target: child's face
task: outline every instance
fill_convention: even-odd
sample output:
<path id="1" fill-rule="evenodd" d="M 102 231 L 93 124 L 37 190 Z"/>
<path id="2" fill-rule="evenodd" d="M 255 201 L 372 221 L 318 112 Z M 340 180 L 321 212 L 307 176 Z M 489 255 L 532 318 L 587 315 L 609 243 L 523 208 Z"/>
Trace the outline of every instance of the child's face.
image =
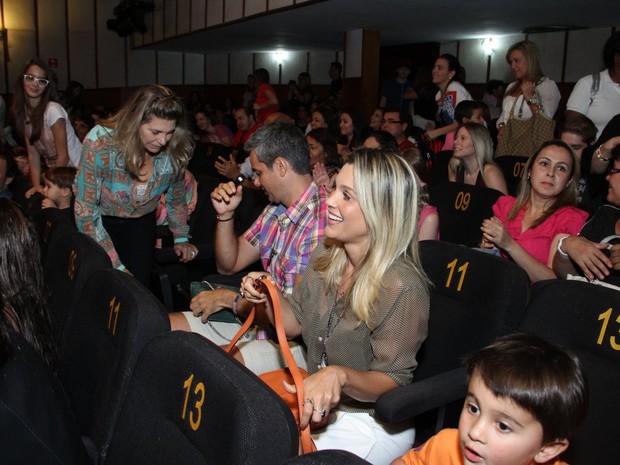
<path id="1" fill-rule="evenodd" d="M 588 146 L 583 140 L 581 136 L 573 133 L 563 132 L 561 135 L 561 140 L 568 144 L 573 150 L 577 159 L 577 160 L 581 160 L 582 154 L 584 149 Z"/>
<path id="2" fill-rule="evenodd" d="M 53 201 L 57 206 L 65 198 L 64 191 L 66 190 L 47 180 L 45 180 L 45 185 L 43 189 L 43 193 L 45 197 Z"/>
<path id="3" fill-rule="evenodd" d="M 464 464 L 507 465 L 526 465 L 541 461 L 539 454 L 543 448 L 543 427 L 529 412 L 518 406 L 510 399 L 496 397 L 483 382 L 479 374 L 475 372 L 470 380 L 467 397 L 460 417 L 459 426 L 460 444 L 464 459 Z"/>
<path id="4" fill-rule="evenodd" d="M 472 115 L 470 118 L 463 118 L 464 122 L 474 122 L 480 124 L 485 124 L 484 113 L 482 108 L 475 108 Z"/>

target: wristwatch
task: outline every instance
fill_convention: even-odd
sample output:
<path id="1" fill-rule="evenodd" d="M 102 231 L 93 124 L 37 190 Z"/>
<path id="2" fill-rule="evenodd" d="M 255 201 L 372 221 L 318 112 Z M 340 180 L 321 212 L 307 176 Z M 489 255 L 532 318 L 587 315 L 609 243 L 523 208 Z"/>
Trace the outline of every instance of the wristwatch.
<path id="1" fill-rule="evenodd" d="M 531 98 L 527 100 L 527 103 L 530 105 L 536 106 L 540 103 L 538 98 L 537 97 L 535 93 Z"/>

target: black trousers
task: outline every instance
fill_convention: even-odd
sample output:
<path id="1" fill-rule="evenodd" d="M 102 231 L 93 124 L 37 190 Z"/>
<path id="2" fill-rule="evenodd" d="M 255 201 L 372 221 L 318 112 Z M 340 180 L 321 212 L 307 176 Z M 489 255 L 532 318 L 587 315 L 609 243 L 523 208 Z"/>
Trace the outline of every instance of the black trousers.
<path id="1" fill-rule="evenodd" d="M 141 282 L 148 288 L 150 283 L 151 269 L 152 271 L 154 256 L 154 246 L 156 226 L 155 211 L 138 218 L 124 218 L 108 216 L 102 216 L 102 222 L 104 227 L 111 238 L 115 248 L 123 265 Z"/>

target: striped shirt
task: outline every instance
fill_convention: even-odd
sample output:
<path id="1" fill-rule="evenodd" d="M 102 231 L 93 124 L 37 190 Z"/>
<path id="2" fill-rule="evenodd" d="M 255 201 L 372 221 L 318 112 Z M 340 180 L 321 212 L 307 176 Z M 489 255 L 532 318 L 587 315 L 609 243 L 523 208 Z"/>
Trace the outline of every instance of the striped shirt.
<path id="1" fill-rule="evenodd" d="M 286 295 L 291 295 L 296 275 L 303 274 L 308 263 L 312 252 L 322 239 L 327 221 L 326 190 L 312 182 L 297 201 L 287 208 L 281 204 L 267 206 L 255 222 L 246 232 L 243 237 L 254 247 L 259 249 L 260 257 L 263 266 L 274 278 L 281 291 Z"/>

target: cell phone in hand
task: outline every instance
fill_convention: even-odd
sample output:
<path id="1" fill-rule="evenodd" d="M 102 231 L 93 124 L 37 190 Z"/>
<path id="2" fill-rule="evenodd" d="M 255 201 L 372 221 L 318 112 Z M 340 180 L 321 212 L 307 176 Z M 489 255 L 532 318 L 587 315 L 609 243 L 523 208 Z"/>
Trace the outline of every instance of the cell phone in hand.
<path id="1" fill-rule="evenodd" d="M 245 175 L 241 174 L 235 178 L 234 182 L 236 186 L 238 186 L 242 185 L 245 180 L 247 179 Z"/>

